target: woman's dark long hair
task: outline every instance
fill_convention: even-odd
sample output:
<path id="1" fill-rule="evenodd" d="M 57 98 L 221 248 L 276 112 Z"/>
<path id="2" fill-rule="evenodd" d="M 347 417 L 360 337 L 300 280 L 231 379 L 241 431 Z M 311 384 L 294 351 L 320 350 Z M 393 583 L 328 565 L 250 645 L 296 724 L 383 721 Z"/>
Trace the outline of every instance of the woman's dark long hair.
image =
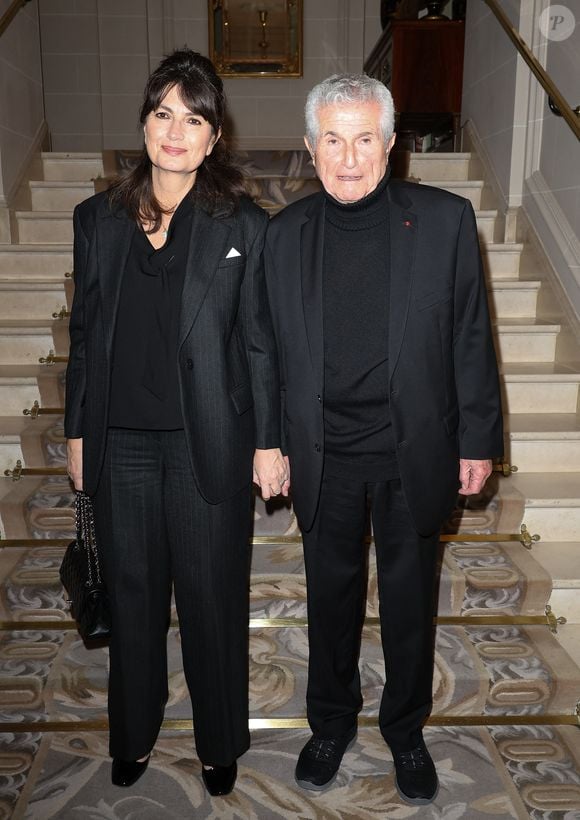
<path id="1" fill-rule="evenodd" d="M 191 112 L 204 117 L 210 124 L 215 135 L 223 127 L 225 112 L 225 99 L 222 82 L 209 59 L 189 49 L 175 51 L 164 59 L 148 79 L 140 112 L 140 123 L 144 124 L 148 115 L 157 109 L 171 88 L 177 87 L 182 101 Z M 194 201 L 210 213 L 233 213 L 241 196 L 245 193 L 244 178 L 240 170 L 233 165 L 223 140 L 219 139 L 210 155 L 206 157 L 197 171 L 195 183 L 191 192 Z M 147 222 L 152 226 L 148 232 L 154 232 L 160 229 L 162 214 L 170 212 L 162 209 L 153 192 L 151 169 L 152 165 L 145 147 L 136 169 L 112 185 L 109 193 L 111 205 L 122 205 L 135 221 Z"/>

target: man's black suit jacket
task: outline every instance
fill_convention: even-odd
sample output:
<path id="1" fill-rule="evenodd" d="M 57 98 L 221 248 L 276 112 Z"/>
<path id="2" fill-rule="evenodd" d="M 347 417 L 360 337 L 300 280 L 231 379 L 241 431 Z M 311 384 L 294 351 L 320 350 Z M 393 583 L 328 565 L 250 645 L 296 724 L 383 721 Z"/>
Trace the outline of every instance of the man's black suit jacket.
<path id="1" fill-rule="evenodd" d="M 438 530 L 454 505 L 459 485 L 459 458 L 486 459 L 502 455 L 503 443 L 499 384 L 474 212 L 469 201 L 436 188 L 393 180 L 388 184 L 390 236 L 390 304 L 388 314 L 389 378 L 384 390 L 389 398 L 398 463 L 402 484 L 415 526 L 422 535 Z M 308 531 L 316 514 L 324 460 L 324 387 L 322 281 L 325 214 L 325 196 L 321 192 L 290 205 L 270 222 L 266 243 L 266 275 L 280 362 L 284 446 L 289 456 L 294 505 L 301 528 Z M 361 326 L 359 344 L 365 344 L 365 326 Z"/>
<path id="2" fill-rule="evenodd" d="M 193 218 L 182 297 L 179 336 L 178 365 L 181 405 L 191 464 L 199 490 L 207 501 L 214 504 L 234 495 L 251 481 L 253 449 L 276 447 L 280 444 L 279 386 L 275 344 L 267 299 L 262 255 L 267 219 L 265 212 L 243 198 L 238 210 L 231 217 L 212 217 L 196 206 Z M 122 276 L 136 226 L 122 209 L 111 210 L 106 192 L 92 197 L 80 204 L 74 212 L 74 258 L 75 292 L 70 321 L 70 352 L 66 380 L 65 435 L 69 438 L 83 437 L 83 468 L 84 490 L 90 494 L 96 492 L 105 450 L 112 362 L 111 358 Z"/>

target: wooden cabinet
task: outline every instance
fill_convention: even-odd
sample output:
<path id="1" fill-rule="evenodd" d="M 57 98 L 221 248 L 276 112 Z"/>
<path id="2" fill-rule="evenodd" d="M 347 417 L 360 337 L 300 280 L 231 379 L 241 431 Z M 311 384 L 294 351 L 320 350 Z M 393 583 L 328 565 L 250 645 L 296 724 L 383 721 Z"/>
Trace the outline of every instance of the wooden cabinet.
<path id="1" fill-rule="evenodd" d="M 400 126 L 405 127 L 405 123 L 416 122 L 421 118 L 427 121 L 436 119 L 425 115 L 448 115 L 453 121 L 454 134 L 458 135 L 461 106 L 465 25 L 464 21 L 393 20 L 388 25 L 365 65 L 366 72 L 382 81 L 391 89 Z"/>

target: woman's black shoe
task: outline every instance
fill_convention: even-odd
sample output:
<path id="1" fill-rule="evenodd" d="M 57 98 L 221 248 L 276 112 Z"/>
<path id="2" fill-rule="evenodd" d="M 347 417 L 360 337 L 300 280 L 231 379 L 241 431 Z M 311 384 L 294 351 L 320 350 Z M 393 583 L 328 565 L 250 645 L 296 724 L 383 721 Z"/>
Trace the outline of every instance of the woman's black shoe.
<path id="1" fill-rule="evenodd" d="M 145 771 L 149 763 L 150 755 L 145 761 L 125 761 L 118 758 L 113 758 L 112 769 L 112 781 L 113 785 L 124 787 L 128 787 L 134 784 L 142 775 Z"/>
<path id="2" fill-rule="evenodd" d="M 237 763 L 235 760 L 230 766 L 214 766 L 209 769 L 202 766 L 202 775 L 203 781 L 209 794 L 213 796 L 221 796 L 229 794 L 234 787 L 237 775 Z"/>

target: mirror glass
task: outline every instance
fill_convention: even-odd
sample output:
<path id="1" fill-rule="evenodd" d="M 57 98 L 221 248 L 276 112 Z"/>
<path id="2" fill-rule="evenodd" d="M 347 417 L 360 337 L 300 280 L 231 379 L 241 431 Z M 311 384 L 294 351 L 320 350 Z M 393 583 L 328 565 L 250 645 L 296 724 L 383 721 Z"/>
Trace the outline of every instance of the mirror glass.
<path id="1" fill-rule="evenodd" d="M 210 56 L 219 74 L 223 76 L 284 77 L 302 75 L 302 0 L 209 0 L 209 24 Z"/>

